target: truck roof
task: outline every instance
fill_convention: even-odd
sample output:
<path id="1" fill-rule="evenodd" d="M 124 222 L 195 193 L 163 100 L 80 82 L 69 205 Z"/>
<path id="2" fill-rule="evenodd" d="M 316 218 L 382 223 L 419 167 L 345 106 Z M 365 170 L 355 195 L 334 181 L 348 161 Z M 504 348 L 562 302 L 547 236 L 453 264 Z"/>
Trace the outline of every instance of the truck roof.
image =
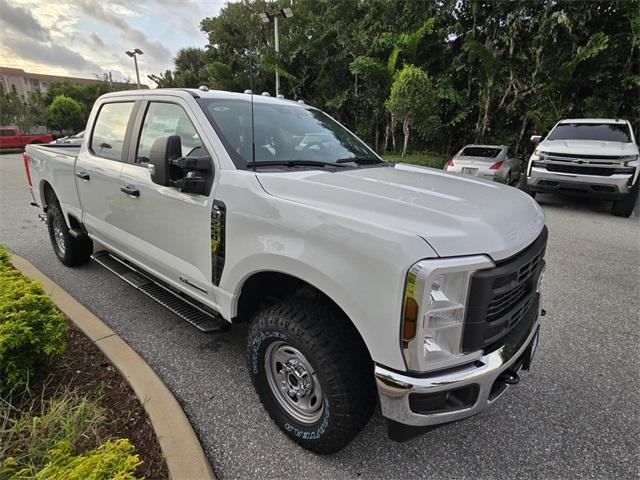
<path id="1" fill-rule="evenodd" d="M 110 98 L 126 96 L 131 96 L 150 97 L 171 94 L 189 95 L 195 98 L 230 99 L 250 100 L 250 93 L 233 92 L 218 90 L 205 90 L 189 88 L 155 88 L 157 89 L 139 90 L 130 90 L 107 93 L 99 98 Z M 277 98 L 270 96 L 254 93 L 253 98 L 254 103 L 274 104 L 297 105 L 304 106 L 302 102 L 292 99 Z"/>
<path id="2" fill-rule="evenodd" d="M 603 123 L 624 124 L 628 124 L 627 120 L 621 119 L 590 118 L 577 118 L 575 119 L 564 119 L 558 122 L 559 124 L 570 123 L 583 123 L 587 124 L 590 123 L 599 124 Z"/>

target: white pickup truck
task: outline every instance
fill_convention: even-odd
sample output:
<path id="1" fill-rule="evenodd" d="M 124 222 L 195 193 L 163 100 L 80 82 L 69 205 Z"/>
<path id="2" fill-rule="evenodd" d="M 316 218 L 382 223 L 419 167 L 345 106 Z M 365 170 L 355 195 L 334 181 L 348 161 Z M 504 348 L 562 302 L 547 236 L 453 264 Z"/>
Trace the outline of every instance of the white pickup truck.
<path id="1" fill-rule="evenodd" d="M 296 442 L 317 453 L 333 453 L 346 445 L 370 419 L 378 399 L 392 438 L 403 439 L 418 428 L 461 419 L 486 410 L 529 367 L 537 343 L 541 310 L 540 292 L 547 235 L 543 213 L 535 201 L 519 190 L 477 178 L 463 177 L 432 169 L 384 162 L 365 144 L 324 112 L 302 103 L 263 96 L 214 91 L 205 87 L 110 93 L 98 99 L 91 112 L 82 145 L 77 150 L 66 146 L 28 146 L 24 158 L 35 205 L 44 209 L 54 253 L 68 267 L 93 259 L 200 329 L 219 332 L 233 322 L 251 321 L 247 342 L 248 370 L 258 395 L 276 424 Z"/>
<path id="2" fill-rule="evenodd" d="M 548 192 L 613 200 L 612 215 L 628 217 L 632 214 L 638 198 L 640 165 L 639 151 L 630 122 L 622 119 L 593 119 L 567 119 L 559 121 L 544 139 L 538 135 L 531 136 L 531 141 L 537 146 L 529 160 L 527 180 L 528 188 L 533 197 L 538 192 Z"/>

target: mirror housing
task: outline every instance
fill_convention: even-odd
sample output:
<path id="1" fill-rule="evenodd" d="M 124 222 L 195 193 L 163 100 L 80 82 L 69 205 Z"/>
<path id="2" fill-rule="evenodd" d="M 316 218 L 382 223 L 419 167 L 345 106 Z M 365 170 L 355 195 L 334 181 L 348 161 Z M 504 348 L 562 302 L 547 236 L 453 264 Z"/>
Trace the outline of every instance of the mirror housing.
<path id="1" fill-rule="evenodd" d="M 170 166 L 171 160 L 180 157 L 182 152 L 180 136 L 172 135 L 173 136 L 157 137 L 152 146 L 149 155 L 149 163 L 152 182 L 163 186 L 172 186 L 172 181 L 170 171 Z"/>
<path id="2" fill-rule="evenodd" d="M 542 136 L 540 135 L 533 135 L 530 137 L 530 141 L 535 144 L 537 145 L 538 144 L 542 141 Z"/>

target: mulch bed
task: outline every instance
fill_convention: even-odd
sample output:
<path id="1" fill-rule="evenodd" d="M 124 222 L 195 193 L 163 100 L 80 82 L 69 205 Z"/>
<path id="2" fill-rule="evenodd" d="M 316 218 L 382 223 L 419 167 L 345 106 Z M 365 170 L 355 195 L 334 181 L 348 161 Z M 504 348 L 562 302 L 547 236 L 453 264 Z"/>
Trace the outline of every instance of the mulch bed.
<path id="1" fill-rule="evenodd" d="M 128 438 L 135 447 L 136 452 L 144 463 L 137 472 L 138 477 L 144 476 L 148 480 L 163 480 L 169 478 L 168 471 L 152 426 L 142 406 L 133 392 L 110 362 L 106 359 L 102 353 L 77 327 L 70 322 L 67 351 L 62 359 L 44 375 L 33 379 L 29 389 L 43 400 L 51 398 L 61 386 L 66 385 L 70 389 L 75 390 L 81 395 L 100 399 L 100 404 L 106 411 L 107 421 L 100 432 L 102 438 Z"/>

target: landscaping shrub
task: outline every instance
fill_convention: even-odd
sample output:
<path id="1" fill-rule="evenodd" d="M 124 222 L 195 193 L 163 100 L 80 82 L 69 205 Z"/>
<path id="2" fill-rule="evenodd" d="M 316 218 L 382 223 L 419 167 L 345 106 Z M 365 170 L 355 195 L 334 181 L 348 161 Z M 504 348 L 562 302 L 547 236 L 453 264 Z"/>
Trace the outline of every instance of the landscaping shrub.
<path id="1" fill-rule="evenodd" d="M 121 439 L 106 442 L 95 449 L 75 456 L 71 454 L 70 446 L 63 441 L 51 451 L 48 464 L 32 478 L 36 480 L 134 480 L 136 468 L 142 464 L 138 456 L 134 454 L 134 446 L 126 439 Z"/>
<path id="2" fill-rule="evenodd" d="M 37 368 L 62 354 L 65 350 L 68 325 L 65 318 L 56 308 L 39 283 L 27 279 L 11 265 L 6 250 L 0 245 L 0 395 L 25 389 Z"/>
<path id="3" fill-rule="evenodd" d="M 34 472 L 42 468 L 47 462 L 51 451 L 62 442 L 68 445 L 74 453 L 95 448 L 101 441 L 99 430 L 106 420 L 106 413 L 100 405 L 99 400 L 79 395 L 74 391 L 62 390 L 53 399 L 42 402 L 40 398 L 34 398 L 30 404 L 19 409 L 8 402 L 0 402 L 0 460 L 11 458 L 12 468 Z"/>
<path id="4" fill-rule="evenodd" d="M 135 480 L 135 470 L 142 464 L 138 456 L 134 454 L 134 446 L 126 439 L 107 441 L 95 449 L 73 456 L 71 446 L 66 442 L 61 442 L 49 452 L 47 463 L 43 469 L 34 474 L 27 469 L 11 472 L 12 466 L 12 460 L 5 461 L 4 474 L 8 474 L 8 480 Z M 0 467 L 0 473 L 3 473 L 2 467 Z"/>
<path id="5" fill-rule="evenodd" d="M 37 480 L 112 479 L 125 480 L 132 479 L 137 468 L 142 463 L 127 439 L 103 441 L 99 432 L 107 420 L 104 408 L 100 406 L 100 400 L 79 395 L 74 391 L 63 390 L 52 399 L 41 403 L 35 398 L 31 407 L 19 411 L 7 402 L 0 403 L 0 480 L 32 479 Z"/>

